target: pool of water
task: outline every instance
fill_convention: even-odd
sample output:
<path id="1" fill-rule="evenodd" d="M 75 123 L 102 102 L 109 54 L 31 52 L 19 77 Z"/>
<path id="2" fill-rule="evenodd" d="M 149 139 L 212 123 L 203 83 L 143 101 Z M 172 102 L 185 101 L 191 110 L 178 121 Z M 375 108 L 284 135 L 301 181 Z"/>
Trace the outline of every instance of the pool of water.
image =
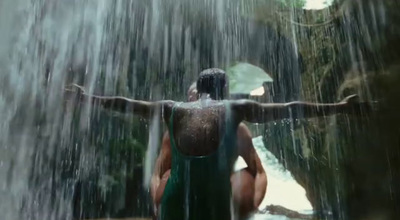
<path id="1" fill-rule="evenodd" d="M 267 193 L 264 199 L 260 205 L 258 210 L 263 210 L 269 205 L 281 206 L 285 208 L 299 213 L 308 215 L 313 213 L 313 209 L 309 201 L 306 196 L 306 192 L 304 188 L 296 182 L 291 173 L 283 167 L 283 166 L 273 154 L 269 151 L 268 151 L 263 142 L 261 136 L 253 138 L 253 144 L 267 174 L 268 182 Z M 267 213 L 263 214 L 260 213 L 255 215 L 250 218 L 252 220 L 273 219 L 281 220 L 279 219 L 292 219 L 287 217 L 278 215 L 271 215 Z M 243 159 L 239 158 L 235 165 L 235 170 L 247 167 Z"/>

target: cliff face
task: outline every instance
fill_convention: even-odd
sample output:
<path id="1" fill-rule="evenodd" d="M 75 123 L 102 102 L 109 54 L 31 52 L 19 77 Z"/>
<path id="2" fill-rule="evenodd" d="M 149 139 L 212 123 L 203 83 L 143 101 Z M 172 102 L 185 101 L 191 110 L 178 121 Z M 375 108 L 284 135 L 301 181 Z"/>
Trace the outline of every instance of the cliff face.
<path id="1" fill-rule="evenodd" d="M 305 70 L 302 76 L 302 99 L 323 102 L 331 102 L 338 101 L 347 95 L 357 93 L 361 100 L 377 100 L 379 104 L 377 111 L 369 115 L 358 117 L 339 115 L 335 116 L 268 125 L 264 136 L 266 144 L 294 175 L 297 180 L 306 188 L 309 198 L 320 215 L 327 211 L 331 211 L 334 219 L 393 219 L 398 213 L 399 169 L 400 165 L 399 142 L 399 98 L 400 90 L 397 85 L 400 81 L 399 67 L 400 61 L 400 17 L 397 12 L 400 6 L 396 1 L 388 0 L 384 1 L 343 1 L 326 10 L 316 12 L 304 11 L 297 13 L 296 19 L 287 21 L 291 26 L 287 30 L 281 28 L 283 33 L 293 30 L 296 35 L 294 39 L 303 57 Z M 278 23 L 277 28 L 284 25 Z"/>

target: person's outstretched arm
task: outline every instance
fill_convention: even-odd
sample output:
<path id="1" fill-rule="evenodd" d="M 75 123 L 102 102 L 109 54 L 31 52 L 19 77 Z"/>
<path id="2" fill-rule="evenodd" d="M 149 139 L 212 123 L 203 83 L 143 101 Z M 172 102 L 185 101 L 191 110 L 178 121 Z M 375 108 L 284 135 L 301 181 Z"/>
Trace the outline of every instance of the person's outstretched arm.
<path id="1" fill-rule="evenodd" d="M 155 111 L 160 109 L 160 112 L 164 112 L 164 107 L 172 107 L 174 101 L 165 101 L 167 100 L 152 102 L 135 100 L 120 96 L 100 96 L 87 94 L 82 86 L 77 85 L 73 84 L 71 88 L 65 90 L 69 93 L 77 93 L 79 99 L 84 102 L 88 101 L 92 104 L 97 104 L 107 109 L 117 111 L 123 113 L 131 112 L 146 118 L 150 118 Z"/>
<path id="2" fill-rule="evenodd" d="M 260 103 L 249 100 L 243 100 L 233 101 L 233 107 L 245 121 L 256 123 L 263 123 L 277 120 L 281 120 L 285 118 L 309 118 L 313 117 L 326 116 L 339 113 L 360 115 L 364 112 L 369 112 L 371 109 L 371 103 L 364 102 L 360 103 L 352 101 L 356 98 L 355 94 L 346 98 L 342 101 L 338 103 L 330 103 L 324 104 L 304 102 L 299 101 L 295 102 L 271 104 L 272 103 Z"/>

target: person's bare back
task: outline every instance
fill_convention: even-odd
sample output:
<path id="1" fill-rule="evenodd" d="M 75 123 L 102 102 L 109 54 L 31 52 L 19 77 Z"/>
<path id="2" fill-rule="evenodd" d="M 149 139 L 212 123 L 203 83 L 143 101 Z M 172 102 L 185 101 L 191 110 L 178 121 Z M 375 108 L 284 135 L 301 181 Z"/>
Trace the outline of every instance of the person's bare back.
<path id="1" fill-rule="evenodd" d="M 247 165 L 246 168 L 232 172 L 231 177 L 232 193 L 232 197 L 235 209 L 234 212 L 241 216 L 246 216 L 256 210 L 264 197 L 267 187 L 267 176 L 259 158 L 253 147 L 251 133 L 244 123 L 241 123 L 237 128 L 237 147 L 231 146 L 231 149 L 238 149 L 238 156 L 242 157 Z M 153 199 L 154 217 L 157 216 L 158 207 L 162 199 L 166 185 L 171 174 L 172 153 L 170 136 L 168 131 L 166 131 L 163 137 L 160 153 L 157 159 L 151 183 L 150 190 Z M 187 95 L 189 102 L 194 102 L 198 100 L 197 95 L 196 83 L 194 83 L 189 87 Z M 218 150 L 209 147 L 210 151 L 191 152 L 192 148 L 184 148 L 178 151 L 183 151 L 188 150 L 187 154 L 209 155 Z M 193 120 L 197 121 L 198 117 L 193 117 Z M 190 116 L 197 113 L 195 112 L 191 112 Z M 210 125 L 211 123 L 206 126 L 203 126 L 200 130 Z M 201 105 L 198 102 L 195 107 Z M 223 120 L 219 125 L 225 123 Z M 193 106 L 193 105 L 189 106 L 190 110 Z M 185 107 L 181 111 L 187 110 Z M 186 121 L 184 118 L 182 122 Z M 226 109 L 222 109 L 224 112 Z M 211 177 L 209 180 L 212 181 Z"/>
<path id="2" fill-rule="evenodd" d="M 209 100 L 205 106 L 199 101 L 188 103 L 184 103 L 175 107 L 172 124 L 173 128 L 173 137 L 177 148 L 182 154 L 190 156 L 204 156 L 209 155 L 215 152 L 221 144 L 220 142 L 222 137 L 225 133 L 226 124 L 226 105 L 222 102 L 211 101 Z M 233 115 L 228 115 L 232 122 L 230 126 L 235 126 L 230 128 L 236 131 L 239 121 L 235 120 Z M 169 120 L 168 123 L 172 123 Z"/>

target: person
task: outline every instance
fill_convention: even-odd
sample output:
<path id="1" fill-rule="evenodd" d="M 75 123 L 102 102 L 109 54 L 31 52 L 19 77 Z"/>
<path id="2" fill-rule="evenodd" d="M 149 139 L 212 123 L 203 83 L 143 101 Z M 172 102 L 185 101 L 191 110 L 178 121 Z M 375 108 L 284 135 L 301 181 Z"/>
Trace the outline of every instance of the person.
<path id="1" fill-rule="evenodd" d="M 257 209 L 261 203 L 265 195 L 267 187 L 267 176 L 263 167 L 261 161 L 256 152 L 253 145 L 251 132 L 244 123 L 240 123 L 237 133 L 238 140 L 237 141 L 238 155 L 241 156 L 246 163 L 247 167 L 231 174 L 232 195 L 235 211 L 240 218 L 244 218 Z M 179 155 L 172 155 L 170 137 L 168 131 L 166 131 L 163 136 L 161 150 L 156 162 L 155 169 L 152 177 L 150 190 L 154 205 L 154 215 L 157 216 L 158 207 L 161 201 L 164 190 L 171 172 L 171 162 L 173 156 L 179 157 Z M 187 94 L 188 102 L 192 102 L 197 100 L 197 93 L 196 82 L 189 87 Z"/>
<path id="2" fill-rule="evenodd" d="M 300 101 L 287 103 L 261 103 L 250 100 L 224 100 L 228 92 L 228 78 L 223 70 L 213 68 L 202 71 L 197 81 L 198 101 L 192 102 L 177 102 L 170 100 L 153 101 L 155 102 L 135 100 L 118 96 L 98 96 L 85 93 L 84 87 L 76 85 L 72 88 L 77 88 L 79 101 L 102 106 L 107 109 L 122 112 L 128 112 L 149 119 L 158 114 L 168 126 L 172 154 L 180 156 L 172 157 L 171 170 L 160 204 L 159 219 L 166 220 L 200 219 L 217 220 L 231 219 L 232 215 L 231 210 L 231 187 L 230 178 L 234 162 L 237 157 L 237 130 L 242 121 L 253 123 L 266 123 L 287 118 L 307 118 L 341 113 L 358 115 L 369 109 L 370 103 L 362 103 L 354 101 L 355 95 L 350 96 L 338 103 L 330 103 L 324 104 L 304 102 Z M 71 88 L 66 91 L 71 93 Z"/>

